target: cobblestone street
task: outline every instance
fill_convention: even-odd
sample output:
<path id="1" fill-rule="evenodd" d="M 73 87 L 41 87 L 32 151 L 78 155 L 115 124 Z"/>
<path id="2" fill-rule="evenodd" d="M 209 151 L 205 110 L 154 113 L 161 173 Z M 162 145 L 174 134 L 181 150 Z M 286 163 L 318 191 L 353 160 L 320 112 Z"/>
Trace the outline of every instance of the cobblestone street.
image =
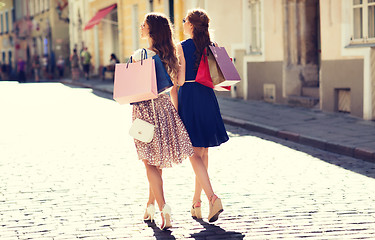
<path id="1" fill-rule="evenodd" d="M 209 149 L 209 171 L 214 190 L 222 199 L 224 211 L 218 221 L 213 224 L 207 223 L 208 201 L 202 193 L 203 221 L 191 219 L 190 210 L 194 187 L 194 174 L 188 158 L 181 164 L 163 172 L 166 202 L 172 207 L 172 227 L 170 231 L 161 231 L 158 227 L 162 221 L 158 212 L 155 224 L 142 221 L 148 195 L 148 184 L 143 163 L 137 160 L 133 139 L 128 135 L 131 119 L 131 105 L 122 106 L 109 99 L 110 95 L 83 88 L 71 87 L 58 83 L 20 84 L 13 82 L 0 82 L 0 240 L 27 239 L 45 240 L 76 239 L 198 239 L 288 239 L 297 238 L 320 239 L 375 239 L 375 164 L 352 158 L 327 152 L 227 125 L 230 141 L 217 148 Z"/>

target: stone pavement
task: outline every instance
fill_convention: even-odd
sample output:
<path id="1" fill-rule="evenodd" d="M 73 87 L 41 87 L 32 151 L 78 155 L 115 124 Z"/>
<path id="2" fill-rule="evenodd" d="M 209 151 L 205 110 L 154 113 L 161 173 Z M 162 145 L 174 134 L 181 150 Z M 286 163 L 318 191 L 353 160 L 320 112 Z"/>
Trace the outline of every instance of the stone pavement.
<path id="1" fill-rule="evenodd" d="M 331 113 L 325 112 L 315 109 L 311 109 L 266 103 L 262 101 L 248 101 L 218 96 L 218 99 L 224 121 L 229 124 L 238 126 L 253 131 L 259 132 L 280 138 L 332 152 L 369 161 L 375 163 L 375 121 L 367 121 L 341 113 Z M 62 83 L 74 84 L 99 90 L 110 93 L 113 93 L 113 82 L 108 80 L 103 81 L 96 79 L 88 81 L 81 79 L 77 82 L 73 83 L 70 79 L 64 79 Z"/>
<path id="2" fill-rule="evenodd" d="M 217 222 L 209 224 L 206 218 L 200 221 L 193 220 L 189 213 L 194 186 L 194 173 L 188 160 L 177 166 L 163 171 L 165 198 L 172 208 L 173 227 L 168 231 L 160 231 L 157 227 L 160 223 L 160 214 L 156 216 L 156 224 L 142 222 L 142 218 L 148 195 L 148 184 L 143 164 L 137 160 L 133 139 L 127 134 L 131 121 L 131 106 L 118 104 L 108 98 L 112 95 L 83 88 L 57 83 L 38 83 L 32 84 L 4 83 L 0 81 L 0 240 L 66 240 L 79 239 L 84 240 L 147 239 L 185 239 L 194 240 L 241 239 L 257 240 L 270 239 L 375 239 L 375 164 L 314 148 L 271 136 L 249 131 L 241 127 L 226 125 L 231 140 L 217 148 L 210 149 L 209 171 L 214 190 L 223 200 L 224 210 Z M 207 199 L 202 195 L 203 217 L 208 215 Z"/>

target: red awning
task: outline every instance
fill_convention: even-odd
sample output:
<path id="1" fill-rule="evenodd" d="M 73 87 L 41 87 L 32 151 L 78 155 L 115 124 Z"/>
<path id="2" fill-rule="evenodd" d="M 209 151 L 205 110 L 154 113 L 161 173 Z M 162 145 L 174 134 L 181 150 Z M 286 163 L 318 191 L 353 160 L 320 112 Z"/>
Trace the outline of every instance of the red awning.
<path id="1" fill-rule="evenodd" d="M 91 29 L 93 27 L 97 24 L 100 23 L 101 20 L 115 8 L 116 8 L 117 4 L 114 4 L 110 6 L 103 9 L 99 10 L 96 14 L 86 25 L 84 29 L 85 30 Z"/>

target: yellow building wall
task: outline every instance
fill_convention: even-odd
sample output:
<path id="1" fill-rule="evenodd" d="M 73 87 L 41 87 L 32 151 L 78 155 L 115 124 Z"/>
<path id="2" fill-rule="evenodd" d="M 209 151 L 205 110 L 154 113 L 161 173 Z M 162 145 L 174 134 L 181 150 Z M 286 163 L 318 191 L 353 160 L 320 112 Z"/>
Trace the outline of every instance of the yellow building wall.
<path id="1" fill-rule="evenodd" d="M 6 58 L 5 60 L 5 64 L 15 64 L 14 49 L 14 48 L 11 44 L 9 37 L 12 36 L 13 25 L 12 20 L 12 15 L 13 1 L 11 0 L 2 0 L 4 1 L 0 1 L 5 4 L 2 8 L 0 6 L 0 11 L 3 15 L 3 33 L 0 37 L 0 62 L 3 63 L 2 60 L 2 51 L 6 52 L 5 53 Z M 4 33 L 6 32 L 6 27 L 5 12 L 8 12 L 8 24 L 9 28 L 8 29 L 8 33 Z M 10 52 L 11 50 L 12 54 L 13 63 L 9 63 L 9 50 Z M 5 45 L 2 44 L 5 43 Z"/>
<path id="2" fill-rule="evenodd" d="M 232 44 L 239 44 L 243 42 L 242 35 L 243 28 L 242 21 L 242 1 L 213 0 L 209 0 L 211 1 L 207 1 L 206 8 L 207 13 L 210 19 L 209 29 L 211 41 L 217 42 L 220 46 L 225 47 L 230 54 Z M 185 16 L 187 11 L 184 12 Z M 185 35 L 184 38 L 188 38 Z"/>
<path id="3" fill-rule="evenodd" d="M 122 62 L 126 61 L 130 55 L 132 55 L 135 50 L 133 46 L 133 26 L 139 29 L 144 20 L 144 16 L 148 13 L 148 1 L 144 0 L 111 0 L 109 1 L 95 0 L 89 2 L 89 9 L 87 9 L 90 20 L 99 10 L 116 3 L 117 3 L 118 23 L 120 51 L 119 59 Z M 174 4 L 175 30 L 174 36 L 177 42 L 182 41 L 185 37 L 183 34 L 182 19 L 186 16 L 185 1 L 183 0 L 175 0 Z M 102 23 L 98 23 L 98 28 L 99 56 L 100 65 L 106 65 L 108 62 L 108 56 L 104 56 L 103 50 L 106 46 L 104 40 L 102 28 Z M 166 9 L 168 2 L 168 0 L 153 1 L 153 11 L 163 13 L 168 16 Z M 94 29 L 87 30 L 90 37 L 93 40 L 87 44 L 88 49 L 92 55 L 92 59 L 95 59 L 95 36 Z M 138 4 L 138 23 L 136 27 L 133 21 L 133 6 Z M 139 35 L 138 38 L 140 48 L 148 47 L 148 41 L 141 39 Z"/>
<path id="4" fill-rule="evenodd" d="M 89 18 L 91 21 L 91 18 L 95 16 L 98 11 L 102 9 L 117 3 L 119 5 L 117 0 L 109 0 L 105 1 L 99 0 L 96 0 L 89 2 Z M 98 37 L 99 53 L 99 59 L 100 65 L 106 65 L 108 61 L 109 57 L 108 56 L 104 56 L 103 50 L 105 47 L 104 37 L 103 34 L 102 23 L 99 23 L 97 27 L 98 27 L 98 33 L 99 39 Z M 89 41 L 91 42 L 87 44 L 88 50 L 92 57 L 92 61 L 91 59 L 92 64 L 94 64 L 94 60 L 96 57 L 95 45 L 95 41 Z M 85 31 L 89 31 L 89 35 L 92 40 L 96 37 L 94 31 L 93 27 L 92 29 Z M 119 20 L 120 18 L 120 13 L 118 16 Z M 119 13 L 119 6 L 117 6 Z M 87 23 L 83 24 L 86 25 Z"/>
<path id="5" fill-rule="evenodd" d="M 183 27 L 182 20 L 186 15 L 186 8 L 183 0 L 175 0 L 174 5 L 174 16 L 175 24 L 174 22 L 175 35 L 175 39 L 178 43 L 179 42 L 185 39 L 185 37 L 183 31 Z"/>
<path id="6" fill-rule="evenodd" d="M 328 1 L 320 0 L 320 9 L 321 43 L 321 52 L 322 60 L 329 60 L 352 59 L 363 59 L 362 53 L 358 52 L 358 56 L 355 56 L 355 54 L 350 54 L 353 56 L 346 56 L 342 54 L 344 46 L 342 45 L 343 39 L 343 26 L 351 25 L 351 19 L 343 17 L 343 7 L 347 11 L 351 10 L 347 7 L 349 2 L 344 2 L 340 0 L 334 0 Z M 357 50 L 361 50 L 358 47 Z"/>
<path id="7" fill-rule="evenodd" d="M 341 0 L 332 0 L 330 1 L 320 1 L 320 10 L 321 26 L 322 58 L 324 60 L 331 60 L 343 58 L 341 56 L 341 10 L 342 12 Z"/>
<path id="8" fill-rule="evenodd" d="M 56 60 L 61 55 L 64 59 L 68 59 L 70 55 L 69 51 L 70 51 L 69 27 L 69 23 L 59 18 L 58 14 L 56 10 L 56 3 L 57 2 L 54 1 L 50 2 L 50 7 L 49 11 L 50 13 L 49 17 L 50 21 L 52 38 L 53 50 L 54 51 Z M 62 19 L 64 17 L 68 17 L 68 7 L 66 7 L 63 11 Z"/>
<path id="9" fill-rule="evenodd" d="M 266 61 L 284 61 L 284 39 L 283 35 L 284 31 L 283 16 L 283 8 L 282 1 L 264 1 L 264 32 L 264 51 Z"/>
<path id="10" fill-rule="evenodd" d="M 123 20 L 121 28 L 122 33 L 123 31 L 122 37 L 123 55 L 125 59 L 129 57 L 136 49 L 133 48 L 133 18 L 132 20 L 133 16 L 132 10 L 134 5 L 138 5 L 138 26 L 134 26 L 140 29 L 140 24 L 142 24 L 144 20 L 144 17 L 147 12 L 147 8 L 146 1 L 140 0 L 123 0 L 126 4 L 123 5 L 123 10 L 122 8 L 123 16 Z M 147 41 L 142 39 L 140 40 L 139 41 L 139 47 L 147 47 Z M 138 36 L 139 40 L 140 36 Z"/>
<path id="11" fill-rule="evenodd" d="M 165 7 L 165 1 L 167 0 L 163 0 L 161 1 L 154 1 L 154 12 L 166 13 L 165 10 L 164 5 Z"/>

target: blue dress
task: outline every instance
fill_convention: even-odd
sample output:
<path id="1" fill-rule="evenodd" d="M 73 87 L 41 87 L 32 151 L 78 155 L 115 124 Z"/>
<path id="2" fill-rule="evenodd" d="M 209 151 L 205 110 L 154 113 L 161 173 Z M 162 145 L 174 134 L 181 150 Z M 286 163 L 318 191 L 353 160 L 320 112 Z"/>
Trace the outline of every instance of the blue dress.
<path id="1" fill-rule="evenodd" d="M 196 82 L 185 82 L 183 86 L 180 87 L 178 94 L 178 110 L 181 118 L 186 128 L 192 143 L 193 147 L 209 147 L 218 146 L 229 139 L 222 119 L 218 103 L 213 89 Z M 186 70 L 185 79 L 186 81 L 195 80 L 197 72 L 195 51 L 196 49 L 195 45 L 192 39 L 189 39 L 182 42 L 181 43 L 183 50 L 186 63 Z"/>

